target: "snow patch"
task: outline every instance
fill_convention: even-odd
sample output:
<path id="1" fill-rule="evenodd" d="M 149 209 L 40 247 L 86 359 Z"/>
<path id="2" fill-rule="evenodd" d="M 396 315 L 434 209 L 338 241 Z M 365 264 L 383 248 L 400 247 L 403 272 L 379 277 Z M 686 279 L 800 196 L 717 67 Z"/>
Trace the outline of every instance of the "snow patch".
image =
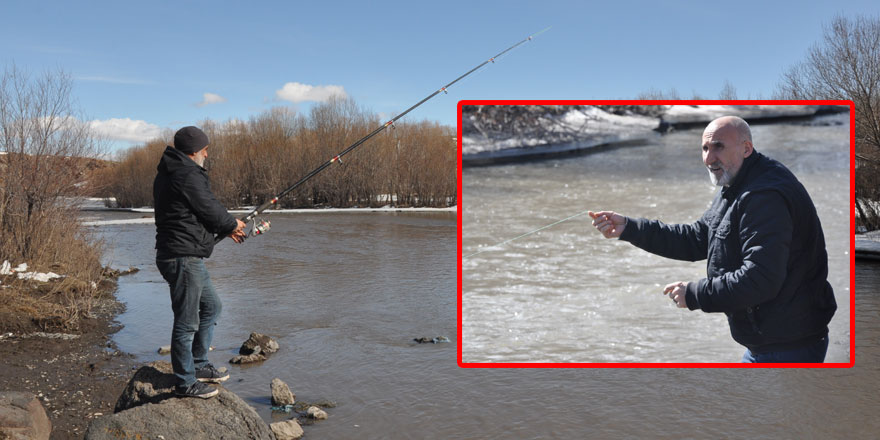
<path id="1" fill-rule="evenodd" d="M 0 267 L 0 275 L 11 275 L 15 273 L 18 279 L 27 280 L 33 280 L 41 282 L 47 282 L 53 279 L 65 277 L 64 275 L 60 275 L 53 272 L 44 273 L 36 272 L 25 272 L 28 267 L 27 263 L 21 263 L 13 269 L 8 260 L 4 260 L 3 264 Z"/>
<path id="2" fill-rule="evenodd" d="M 552 153 L 587 148 L 603 144 L 649 138 L 657 134 L 652 131 L 660 125 L 657 118 L 639 115 L 615 115 L 594 107 L 577 107 L 551 120 L 543 126 L 543 132 L 540 137 L 530 136 L 515 136 L 504 138 L 487 138 L 481 135 L 467 134 L 462 137 L 462 157 L 464 161 L 484 158 L 514 156 L 538 153 Z"/>

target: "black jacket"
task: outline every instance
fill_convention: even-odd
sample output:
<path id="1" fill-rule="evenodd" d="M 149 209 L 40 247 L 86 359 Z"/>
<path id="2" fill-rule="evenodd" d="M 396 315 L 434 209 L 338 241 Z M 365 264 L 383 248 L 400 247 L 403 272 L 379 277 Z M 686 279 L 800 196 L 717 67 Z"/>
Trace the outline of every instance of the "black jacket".
<path id="1" fill-rule="evenodd" d="M 214 198 L 206 171 L 183 153 L 169 146 L 165 151 L 157 168 L 158 173 L 154 181 L 153 191 L 155 214 L 157 259 L 166 259 L 185 256 L 210 257 L 214 246 L 214 234 L 229 235 L 237 225 L 236 219 Z"/>
<path id="2" fill-rule="evenodd" d="M 746 159 L 731 185 L 722 189 L 699 221 L 688 225 L 667 225 L 660 222 L 629 218 L 620 238 L 648 251 L 665 257 L 690 261 L 707 259 L 707 278 L 688 283 L 686 297 L 688 309 L 727 313 L 733 339 L 757 353 L 797 348 L 815 342 L 828 334 L 827 325 L 837 308 L 832 288 L 827 280 L 828 266 L 823 232 L 813 203 L 804 187 L 788 169 L 776 161 L 755 152 Z"/>

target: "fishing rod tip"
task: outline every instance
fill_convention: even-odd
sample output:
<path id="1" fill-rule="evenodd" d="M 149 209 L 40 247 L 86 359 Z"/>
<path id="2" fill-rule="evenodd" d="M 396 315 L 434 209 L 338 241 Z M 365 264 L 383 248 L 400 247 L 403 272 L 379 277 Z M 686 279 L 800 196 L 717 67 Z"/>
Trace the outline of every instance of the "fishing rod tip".
<path id="1" fill-rule="evenodd" d="M 551 29 L 552 27 L 553 26 L 548 26 L 548 27 L 528 37 L 530 38 L 527 39 L 531 40 L 532 38 L 537 36 Z"/>

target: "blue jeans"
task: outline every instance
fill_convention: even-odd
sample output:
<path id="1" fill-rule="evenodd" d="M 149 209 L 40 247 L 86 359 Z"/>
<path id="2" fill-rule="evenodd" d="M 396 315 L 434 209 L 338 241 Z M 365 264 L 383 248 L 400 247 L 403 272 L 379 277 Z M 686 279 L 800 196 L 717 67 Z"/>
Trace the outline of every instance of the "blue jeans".
<path id="1" fill-rule="evenodd" d="M 756 354 L 747 349 L 742 359 L 741 363 L 820 363 L 824 362 L 829 342 L 828 335 L 822 339 L 811 345 L 797 349 L 784 351 L 761 353 Z"/>
<path id="2" fill-rule="evenodd" d="M 221 302 L 213 287 L 203 259 L 196 257 L 181 257 L 172 259 L 155 261 L 163 278 L 169 283 L 172 308 L 174 316 L 171 347 L 171 356 L 173 371 L 179 380 L 178 385 L 187 388 L 196 382 L 195 370 L 208 364 L 207 354 L 212 340 L 214 327 L 222 309 Z"/>

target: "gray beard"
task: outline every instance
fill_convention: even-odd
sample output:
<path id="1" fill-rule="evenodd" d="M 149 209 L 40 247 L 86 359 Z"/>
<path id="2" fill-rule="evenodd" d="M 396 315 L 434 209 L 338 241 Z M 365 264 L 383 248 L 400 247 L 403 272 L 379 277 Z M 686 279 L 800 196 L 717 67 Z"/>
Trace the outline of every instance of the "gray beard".
<path id="1" fill-rule="evenodd" d="M 727 186 L 731 183 L 735 176 L 735 174 L 731 174 L 728 170 L 721 166 L 722 170 L 722 174 L 720 178 L 716 177 L 716 175 L 707 169 L 707 170 L 709 172 L 710 180 L 714 186 Z"/>

